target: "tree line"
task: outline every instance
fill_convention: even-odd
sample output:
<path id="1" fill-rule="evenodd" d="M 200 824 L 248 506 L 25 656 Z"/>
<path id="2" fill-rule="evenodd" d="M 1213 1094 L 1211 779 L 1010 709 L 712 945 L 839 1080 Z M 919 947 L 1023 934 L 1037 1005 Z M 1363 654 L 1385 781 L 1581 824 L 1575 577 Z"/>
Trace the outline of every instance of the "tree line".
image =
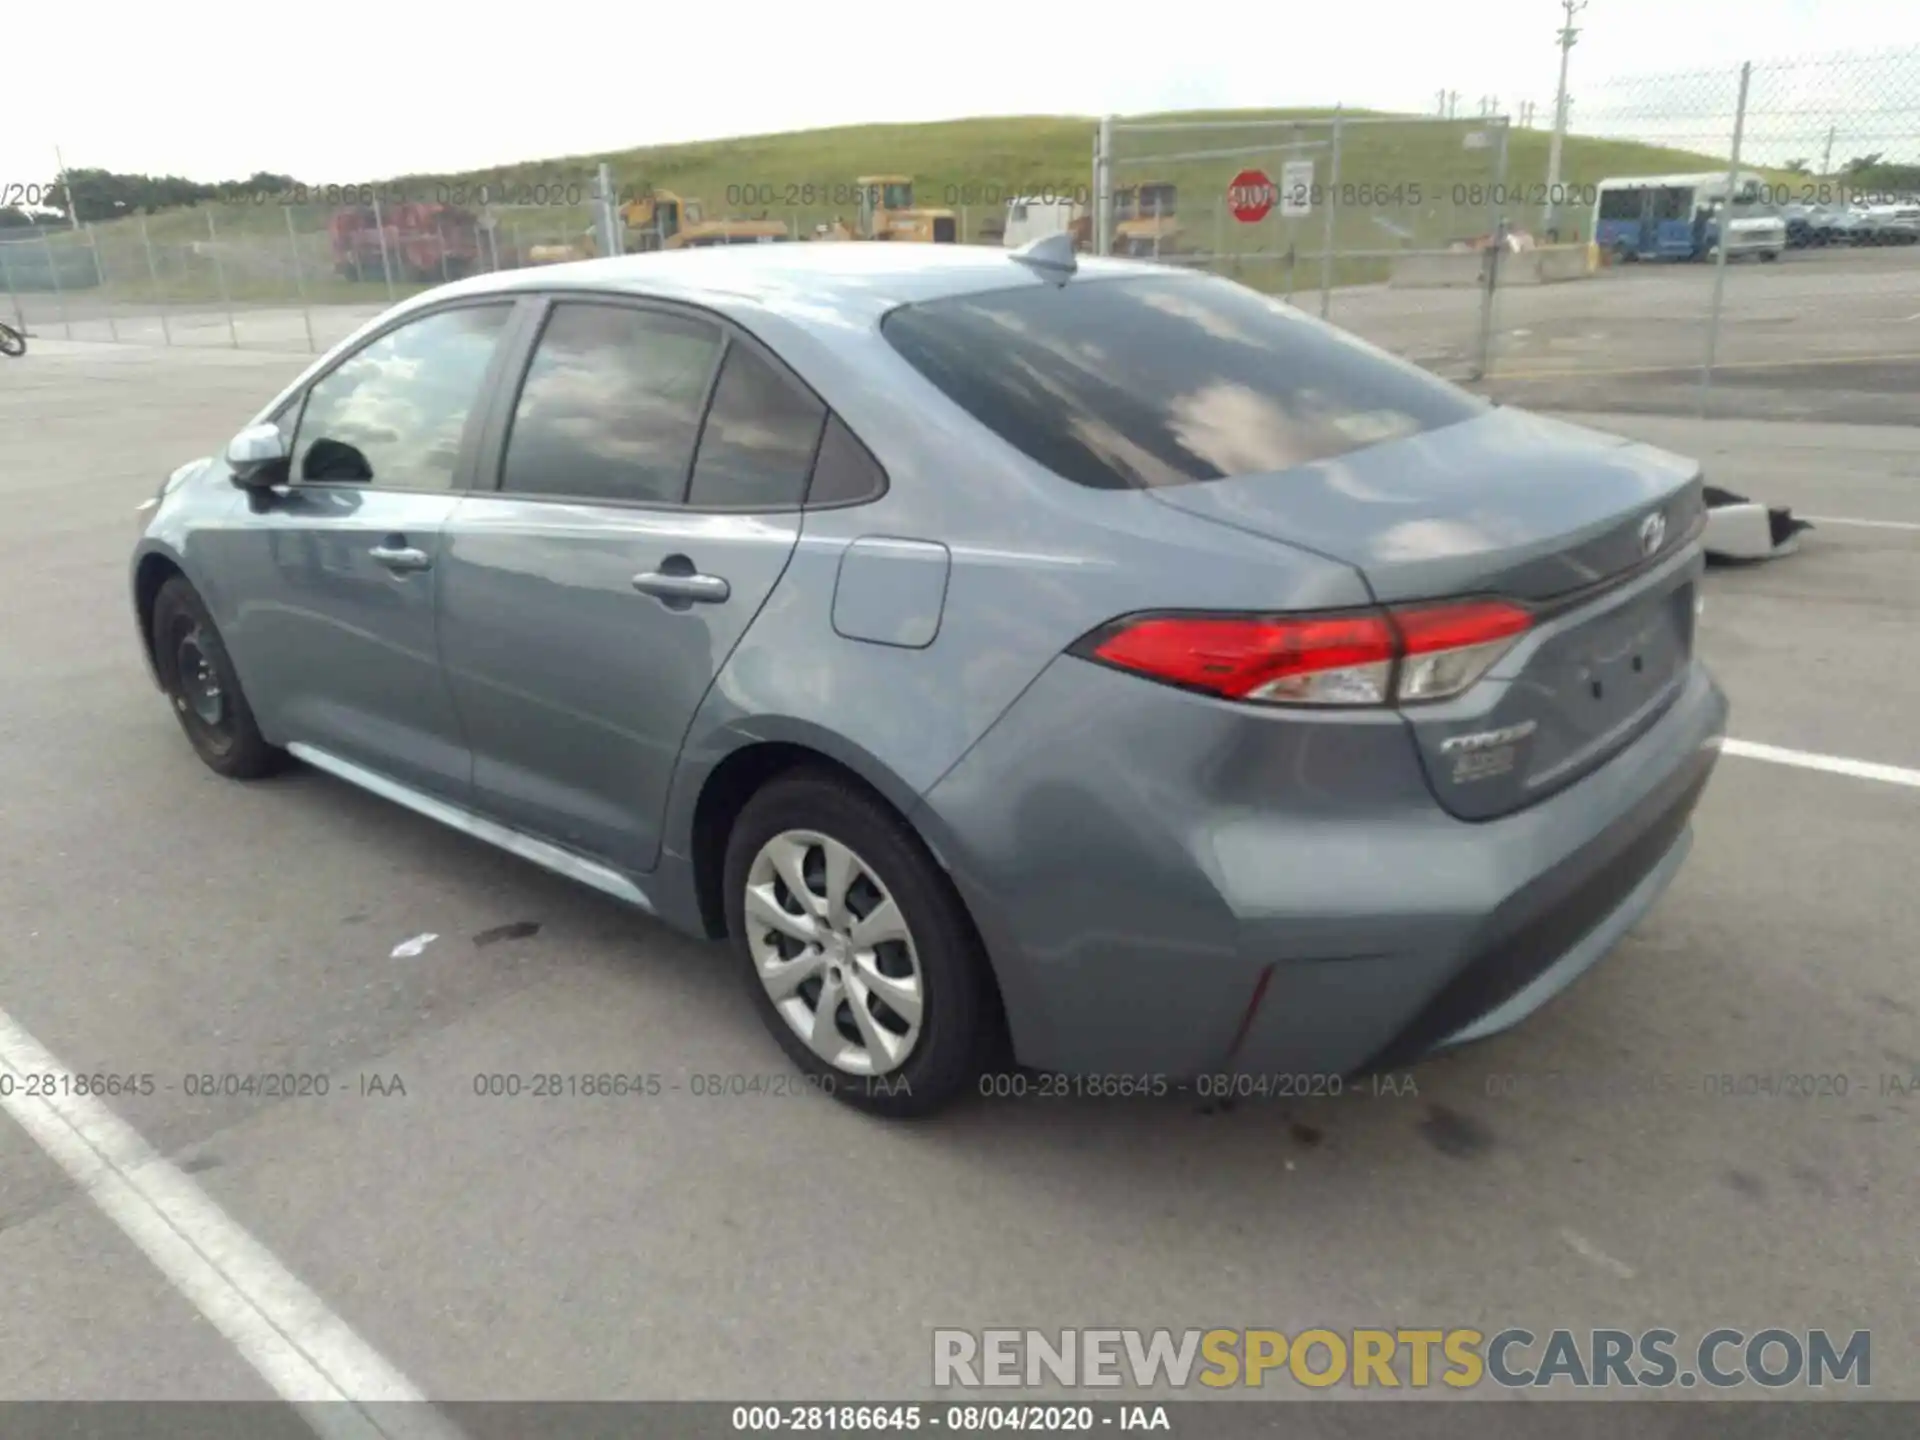
<path id="1" fill-rule="evenodd" d="M 170 175 L 122 174 L 101 169 L 73 169 L 67 175 L 72 187 L 73 211 L 81 223 L 93 223 L 207 202 L 234 201 L 253 197 L 262 192 L 277 193 L 294 188 L 298 183 L 290 176 L 258 171 L 248 179 L 207 183 Z M 40 186 L 9 187 L 16 192 L 24 191 L 24 203 L 0 208 L 0 228 L 17 228 L 64 219 L 69 212 L 67 183 L 56 179 Z"/>

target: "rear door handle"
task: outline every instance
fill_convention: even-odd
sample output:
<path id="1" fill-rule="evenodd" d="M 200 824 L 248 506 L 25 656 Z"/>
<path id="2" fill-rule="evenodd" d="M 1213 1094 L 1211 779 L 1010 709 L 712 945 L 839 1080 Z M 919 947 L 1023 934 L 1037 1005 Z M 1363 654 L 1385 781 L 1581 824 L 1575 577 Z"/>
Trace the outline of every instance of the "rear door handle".
<path id="1" fill-rule="evenodd" d="M 431 558 L 425 551 L 405 545 L 384 544 L 371 547 L 369 554 L 372 559 L 395 573 L 410 573 L 428 570 L 431 565 Z"/>
<path id="2" fill-rule="evenodd" d="M 632 583 L 634 590 L 668 601 L 711 603 L 722 603 L 730 598 L 730 585 L 724 578 L 697 573 L 679 574 L 675 573 L 645 572 L 634 577 Z"/>

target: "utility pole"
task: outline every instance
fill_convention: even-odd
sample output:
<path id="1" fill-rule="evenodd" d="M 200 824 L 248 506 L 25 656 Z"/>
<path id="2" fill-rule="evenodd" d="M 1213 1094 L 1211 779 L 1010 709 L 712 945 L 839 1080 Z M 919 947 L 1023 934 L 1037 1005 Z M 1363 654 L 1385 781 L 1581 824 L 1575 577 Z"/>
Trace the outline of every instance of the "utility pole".
<path id="1" fill-rule="evenodd" d="M 1826 139 L 1822 163 L 1819 173 L 1822 178 L 1831 174 L 1831 156 L 1837 130 L 1837 126 L 1831 124 Z"/>
<path id="2" fill-rule="evenodd" d="M 1546 185 L 1545 228 L 1551 232 L 1557 230 L 1559 205 L 1558 188 L 1560 184 L 1563 143 L 1566 129 L 1568 103 L 1567 86 L 1570 52 L 1580 32 L 1574 24 L 1575 16 L 1586 8 L 1588 0 L 1560 0 L 1566 22 L 1559 31 L 1558 42 L 1561 52 L 1554 129 L 1551 137 Z"/>
<path id="3" fill-rule="evenodd" d="M 76 232 L 81 228 L 77 216 L 77 202 L 72 189 L 71 179 L 58 146 L 55 145 L 56 157 L 61 183 L 67 202 L 67 210 L 71 226 Z"/>

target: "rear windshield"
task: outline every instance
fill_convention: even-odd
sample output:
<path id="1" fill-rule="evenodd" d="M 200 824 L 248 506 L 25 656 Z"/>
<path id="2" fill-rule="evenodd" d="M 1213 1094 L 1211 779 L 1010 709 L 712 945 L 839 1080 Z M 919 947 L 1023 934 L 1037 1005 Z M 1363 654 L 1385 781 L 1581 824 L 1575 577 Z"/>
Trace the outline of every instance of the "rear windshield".
<path id="1" fill-rule="evenodd" d="M 1088 279 L 953 298 L 900 308 L 883 320 L 883 332 L 899 353 L 958 404 L 1007 441 L 1070 481 L 1102 490 L 1169 486 L 1289 468 L 1450 425 L 1484 413 L 1486 402 L 1265 295 L 1215 277 L 1179 274 L 1135 279 Z"/>

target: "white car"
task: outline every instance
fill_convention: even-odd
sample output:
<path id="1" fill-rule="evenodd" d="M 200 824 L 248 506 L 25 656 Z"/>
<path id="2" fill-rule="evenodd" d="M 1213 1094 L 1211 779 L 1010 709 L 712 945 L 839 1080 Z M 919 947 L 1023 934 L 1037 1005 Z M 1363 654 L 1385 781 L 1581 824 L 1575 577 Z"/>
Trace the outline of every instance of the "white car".
<path id="1" fill-rule="evenodd" d="M 1858 209 L 1859 220 L 1858 237 L 1860 243 L 1880 245 L 1920 243 L 1920 203 L 1901 201 L 1869 205 Z"/>
<path id="2" fill-rule="evenodd" d="M 1051 235 L 1072 232 L 1077 224 L 1087 213 L 1086 207 L 1070 199 L 1050 196 L 1022 196 L 1008 202 L 1002 245 L 1008 248 L 1015 248 Z"/>
<path id="3" fill-rule="evenodd" d="M 1735 217 L 1727 226 L 1729 243 L 1728 260 L 1754 255 L 1764 261 L 1777 261 L 1787 247 L 1787 224 L 1779 215 L 1748 215 Z M 1717 258 L 1718 244 L 1709 243 L 1702 257 L 1710 261 Z"/>

